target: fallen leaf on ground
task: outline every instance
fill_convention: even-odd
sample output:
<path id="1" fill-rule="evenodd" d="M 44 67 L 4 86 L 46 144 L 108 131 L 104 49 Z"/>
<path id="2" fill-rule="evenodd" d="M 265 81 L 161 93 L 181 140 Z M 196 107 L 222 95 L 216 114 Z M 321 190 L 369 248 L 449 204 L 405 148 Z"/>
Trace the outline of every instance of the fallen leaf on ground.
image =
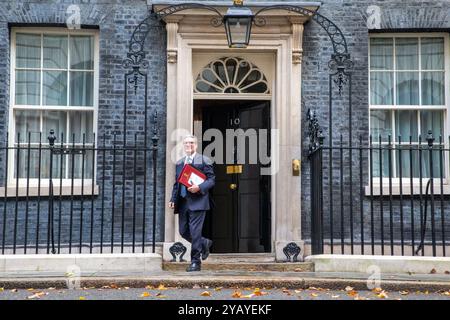
<path id="1" fill-rule="evenodd" d="M 374 293 L 378 293 L 377 294 L 382 292 L 383 290 L 380 288 L 379 287 L 372 289 L 373 294 Z"/>
<path id="2" fill-rule="evenodd" d="M 56 290 L 56 288 L 54 287 L 50 287 L 46 290 Z"/>
<path id="3" fill-rule="evenodd" d="M 11 289 L 11 292 L 15 293 L 19 291 L 16 289 Z"/>
<path id="4" fill-rule="evenodd" d="M 151 290 L 155 288 L 154 287 L 150 285 L 146 285 L 148 286 L 145 286 L 145 289 Z"/>
<path id="5" fill-rule="evenodd" d="M 47 293 L 43 292 L 38 292 L 32 295 L 27 297 L 29 299 L 34 299 L 39 298 L 45 295 L 47 295 Z"/>
<path id="6" fill-rule="evenodd" d="M 148 292 L 143 292 L 141 295 L 141 297 L 148 297 L 152 295 Z"/>
<path id="7" fill-rule="evenodd" d="M 254 289 L 253 294 L 256 296 L 261 296 L 266 295 L 269 293 L 260 290 L 259 288 L 255 288 L 255 291 Z"/>
<path id="8" fill-rule="evenodd" d="M 353 297 L 358 296 L 358 292 L 354 290 L 349 290 L 348 292 L 347 290 L 347 295 Z"/>
<path id="9" fill-rule="evenodd" d="M 308 290 L 319 290 L 315 287 L 309 287 Z"/>
<path id="10" fill-rule="evenodd" d="M 167 288 L 163 285 L 165 284 L 160 284 L 157 289 L 158 290 L 167 290 Z"/>
<path id="11" fill-rule="evenodd" d="M 4 288 L 2 286 L 0 289 L 0 292 L 3 292 L 4 290 Z"/>
<path id="12" fill-rule="evenodd" d="M 156 295 L 156 297 L 161 298 L 165 298 L 168 296 L 161 294 L 159 291 Z"/>
<path id="13" fill-rule="evenodd" d="M 354 288 L 350 286 L 346 286 L 348 287 L 345 287 L 345 291 L 350 292 L 348 291 L 353 291 Z"/>
<path id="14" fill-rule="evenodd" d="M 197 284 L 196 283 L 193 287 L 193 289 L 198 289 L 201 287 Z"/>
<path id="15" fill-rule="evenodd" d="M 450 291 L 446 291 L 441 294 L 443 295 L 450 296 Z"/>
<path id="16" fill-rule="evenodd" d="M 294 272 L 301 272 L 304 270 L 301 268 L 296 268 L 295 267 Z"/>
<path id="17" fill-rule="evenodd" d="M 377 297 L 383 299 L 388 298 L 388 294 L 384 291 L 383 291 L 376 295 Z"/>
<path id="18" fill-rule="evenodd" d="M 116 284 L 112 284 L 111 283 L 110 288 L 114 289 L 118 289 L 118 286 Z"/>
<path id="19" fill-rule="evenodd" d="M 86 300 L 86 297 L 82 296 L 81 297 L 80 295 L 79 300 Z"/>
<path id="20" fill-rule="evenodd" d="M 201 296 L 210 297 L 211 295 L 212 294 L 208 291 L 203 291 L 201 294 Z"/>
<path id="21" fill-rule="evenodd" d="M 368 300 L 368 298 L 360 296 L 357 294 L 354 299 L 355 300 Z"/>
<path id="22" fill-rule="evenodd" d="M 282 292 L 289 296 L 293 294 L 289 291 L 290 290 L 285 289 L 283 289 Z"/>
<path id="23" fill-rule="evenodd" d="M 217 291 L 221 291 L 223 287 L 217 287 L 213 290 Z"/>
<path id="24" fill-rule="evenodd" d="M 447 275 L 449 275 L 450 273 L 450 271 L 445 271 L 444 273 Z"/>
<path id="25" fill-rule="evenodd" d="M 232 298 L 240 298 L 242 295 L 243 294 L 239 291 L 234 291 L 232 295 Z"/>
<path id="26" fill-rule="evenodd" d="M 294 290 L 295 294 L 296 292 L 297 294 L 302 292 L 304 290 L 298 289 L 300 290 Z"/>
<path id="27" fill-rule="evenodd" d="M 407 295 L 410 293 L 407 291 L 400 291 L 400 294 L 403 295 Z"/>
<path id="28" fill-rule="evenodd" d="M 320 296 L 316 293 L 311 293 L 310 295 L 313 297 L 317 297 Z"/>
<path id="29" fill-rule="evenodd" d="M 437 270 L 436 272 L 436 269 L 433 268 L 430 272 L 430 274 L 436 274 Z"/>
<path id="30" fill-rule="evenodd" d="M 28 288 L 27 291 L 34 291 L 34 289 L 32 288 Z"/>
<path id="31" fill-rule="evenodd" d="M 331 297 L 336 299 L 337 298 L 341 297 L 339 296 L 341 295 L 332 295 Z"/>

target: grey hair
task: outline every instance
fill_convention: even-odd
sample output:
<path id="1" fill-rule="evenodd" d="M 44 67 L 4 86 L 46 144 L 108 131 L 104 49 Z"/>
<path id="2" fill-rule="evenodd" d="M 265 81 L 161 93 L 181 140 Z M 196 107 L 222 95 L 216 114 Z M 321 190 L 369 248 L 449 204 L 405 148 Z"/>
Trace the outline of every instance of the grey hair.
<path id="1" fill-rule="evenodd" d="M 194 140 L 197 145 L 198 141 L 198 140 L 196 136 L 194 135 L 189 134 L 189 135 L 184 136 L 183 141 L 183 143 L 186 139 L 190 138 L 194 139 Z"/>

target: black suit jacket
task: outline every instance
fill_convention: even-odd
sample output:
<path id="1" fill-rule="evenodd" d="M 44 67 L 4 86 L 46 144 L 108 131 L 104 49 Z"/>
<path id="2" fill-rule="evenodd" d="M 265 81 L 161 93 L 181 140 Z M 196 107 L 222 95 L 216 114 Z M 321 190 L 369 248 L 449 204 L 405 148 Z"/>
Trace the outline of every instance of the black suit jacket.
<path id="1" fill-rule="evenodd" d="M 199 185 L 200 191 L 196 193 L 187 192 L 186 199 L 187 209 L 194 211 L 203 211 L 210 210 L 214 204 L 210 196 L 210 192 L 215 184 L 215 176 L 212 162 L 209 158 L 198 153 L 196 153 L 192 162 L 191 165 L 206 175 L 206 180 Z M 169 200 L 175 204 L 174 214 L 179 213 L 179 205 L 181 198 L 181 184 L 177 182 L 183 168 L 186 157 L 184 157 L 177 162 L 176 167 L 175 182 L 173 186 L 171 200 Z"/>

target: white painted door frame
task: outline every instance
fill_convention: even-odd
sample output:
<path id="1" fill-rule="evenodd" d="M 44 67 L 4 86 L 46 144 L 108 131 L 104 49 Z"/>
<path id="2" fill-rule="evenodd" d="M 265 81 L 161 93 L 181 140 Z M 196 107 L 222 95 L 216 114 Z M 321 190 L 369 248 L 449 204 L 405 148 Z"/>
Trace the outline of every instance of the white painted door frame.
<path id="1" fill-rule="evenodd" d="M 278 137 L 272 136 L 272 163 L 277 173 L 272 176 L 271 200 L 272 218 L 272 248 L 278 262 L 286 259 L 282 249 L 290 242 L 294 242 L 303 250 L 304 246 L 301 237 L 301 177 L 292 175 L 292 159 L 301 159 L 301 67 L 303 23 L 287 18 L 288 27 L 275 30 L 268 27 L 260 28 L 259 33 L 252 34 L 252 41 L 247 49 L 229 49 L 224 34 L 217 32 L 199 32 L 194 28 L 193 32 L 187 32 L 189 28 L 180 24 L 181 18 L 167 19 L 167 51 L 168 55 L 167 74 L 167 121 L 166 162 L 166 203 L 170 198 L 175 172 L 175 160 L 180 158 L 182 154 L 180 140 L 184 133 L 193 131 L 193 78 L 193 56 L 197 52 L 205 51 L 222 53 L 228 56 L 253 53 L 274 55 L 274 71 L 271 106 L 271 127 L 278 130 Z M 189 259 L 190 245 L 182 239 L 178 232 L 178 218 L 166 205 L 165 226 L 164 260 L 173 259 L 168 248 L 175 242 L 181 241 L 188 249 L 184 258 Z M 278 157 L 273 157 L 275 151 Z M 283 29 L 281 33 L 276 31 Z"/>

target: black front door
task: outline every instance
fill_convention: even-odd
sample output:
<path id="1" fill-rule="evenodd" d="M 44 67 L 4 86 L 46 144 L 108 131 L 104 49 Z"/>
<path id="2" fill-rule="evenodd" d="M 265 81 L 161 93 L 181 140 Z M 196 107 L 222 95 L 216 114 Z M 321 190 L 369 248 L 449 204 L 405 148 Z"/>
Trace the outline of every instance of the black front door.
<path id="1" fill-rule="evenodd" d="M 218 253 L 248 253 L 271 252 L 270 177 L 261 173 L 261 168 L 270 166 L 267 158 L 270 154 L 270 102 L 264 101 L 211 101 L 196 101 L 197 114 L 202 117 L 202 127 L 203 135 L 209 129 L 218 129 L 222 134 L 223 140 L 222 157 L 217 153 L 221 150 L 208 149 L 214 150 L 211 154 L 215 159 L 216 184 L 212 193 L 216 205 L 214 209 L 208 213 L 205 224 L 204 234 L 214 242 L 211 252 Z M 210 143 L 218 143 L 212 139 L 212 141 L 203 141 L 202 148 L 206 151 Z M 266 158 L 259 156 L 265 152 Z"/>

